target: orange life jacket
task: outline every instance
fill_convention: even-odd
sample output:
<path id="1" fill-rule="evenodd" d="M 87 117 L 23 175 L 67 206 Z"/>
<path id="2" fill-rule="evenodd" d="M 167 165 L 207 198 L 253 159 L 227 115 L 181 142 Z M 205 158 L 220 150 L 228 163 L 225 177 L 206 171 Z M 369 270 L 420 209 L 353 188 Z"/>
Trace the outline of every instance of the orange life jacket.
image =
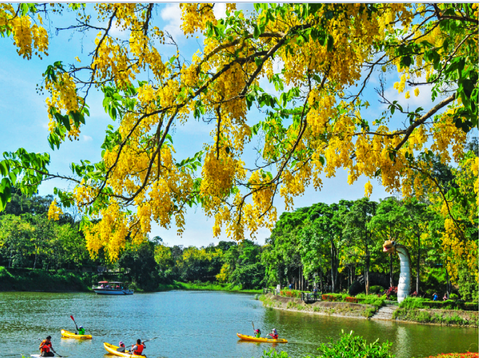
<path id="1" fill-rule="evenodd" d="M 43 340 L 41 343 L 39 349 L 40 347 L 41 352 L 50 352 L 50 351 L 52 344 L 53 343 L 46 341 L 48 340 Z"/>
<path id="2" fill-rule="evenodd" d="M 132 353 L 135 355 L 142 355 L 143 349 L 144 351 L 144 346 L 143 344 L 139 344 L 138 346 L 137 344 L 137 350 L 136 350 Z"/>

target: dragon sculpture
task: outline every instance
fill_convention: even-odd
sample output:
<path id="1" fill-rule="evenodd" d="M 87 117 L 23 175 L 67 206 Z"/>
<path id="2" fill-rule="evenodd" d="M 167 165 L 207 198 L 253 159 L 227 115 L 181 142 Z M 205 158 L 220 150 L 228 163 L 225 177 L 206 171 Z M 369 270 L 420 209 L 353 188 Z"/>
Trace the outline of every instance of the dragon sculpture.
<path id="1" fill-rule="evenodd" d="M 401 302 L 409 295 L 411 287 L 411 261 L 409 253 L 406 247 L 398 244 L 392 240 L 387 240 L 383 245 L 383 252 L 390 253 L 396 252 L 400 259 L 400 274 L 398 286 L 397 297 L 399 303 Z"/>

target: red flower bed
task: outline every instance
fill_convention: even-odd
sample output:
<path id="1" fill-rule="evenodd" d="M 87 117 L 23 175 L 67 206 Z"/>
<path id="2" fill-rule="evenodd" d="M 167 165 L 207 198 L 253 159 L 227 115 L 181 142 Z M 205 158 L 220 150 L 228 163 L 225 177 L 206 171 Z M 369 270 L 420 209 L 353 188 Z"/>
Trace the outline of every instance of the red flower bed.
<path id="1" fill-rule="evenodd" d="M 346 302 L 358 303 L 358 299 L 354 297 L 346 297 Z"/>
<path id="2" fill-rule="evenodd" d="M 295 292 L 291 291 L 280 291 L 280 295 L 286 297 L 295 297 L 298 295 Z"/>
<path id="3" fill-rule="evenodd" d="M 466 353 L 443 353 L 436 356 L 430 356 L 426 358 L 479 358 L 479 353 L 472 353 L 468 352 Z"/>

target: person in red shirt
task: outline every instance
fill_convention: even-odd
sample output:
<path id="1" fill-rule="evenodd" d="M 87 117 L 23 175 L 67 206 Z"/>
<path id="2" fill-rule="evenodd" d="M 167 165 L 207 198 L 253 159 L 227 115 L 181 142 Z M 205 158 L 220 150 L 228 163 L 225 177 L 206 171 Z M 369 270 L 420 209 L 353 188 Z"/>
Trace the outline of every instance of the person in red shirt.
<path id="1" fill-rule="evenodd" d="M 133 355 L 142 355 L 143 351 L 146 347 L 145 343 L 143 342 L 139 339 L 137 339 L 137 344 L 132 346 L 131 353 L 132 351 Z"/>
<path id="2" fill-rule="evenodd" d="M 51 340 L 51 336 L 47 336 L 46 339 L 41 342 L 39 347 L 40 351 L 40 355 L 43 357 L 52 357 L 54 356 Z"/>
<path id="3" fill-rule="evenodd" d="M 272 333 L 268 334 L 271 336 L 271 339 L 278 339 L 278 334 L 275 328 L 273 330 L 272 328 Z"/>

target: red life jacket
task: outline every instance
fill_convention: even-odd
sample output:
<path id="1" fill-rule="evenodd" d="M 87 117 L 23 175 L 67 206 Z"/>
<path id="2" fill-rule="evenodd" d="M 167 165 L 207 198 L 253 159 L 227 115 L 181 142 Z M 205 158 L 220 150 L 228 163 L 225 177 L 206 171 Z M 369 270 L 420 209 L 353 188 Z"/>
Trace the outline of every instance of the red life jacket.
<path id="1" fill-rule="evenodd" d="M 278 334 L 274 335 L 275 334 L 270 333 L 270 335 L 272 338 L 273 339 L 278 339 Z"/>
<path id="2" fill-rule="evenodd" d="M 143 344 L 139 344 L 138 346 L 137 344 L 137 350 L 136 350 L 132 353 L 135 355 L 142 355 L 142 353 L 144 349 L 144 348 Z"/>
<path id="3" fill-rule="evenodd" d="M 41 352 L 50 352 L 51 347 L 52 343 L 47 341 L 48 340 L 43 340 L 40 345 L 40 348 Z"/>

